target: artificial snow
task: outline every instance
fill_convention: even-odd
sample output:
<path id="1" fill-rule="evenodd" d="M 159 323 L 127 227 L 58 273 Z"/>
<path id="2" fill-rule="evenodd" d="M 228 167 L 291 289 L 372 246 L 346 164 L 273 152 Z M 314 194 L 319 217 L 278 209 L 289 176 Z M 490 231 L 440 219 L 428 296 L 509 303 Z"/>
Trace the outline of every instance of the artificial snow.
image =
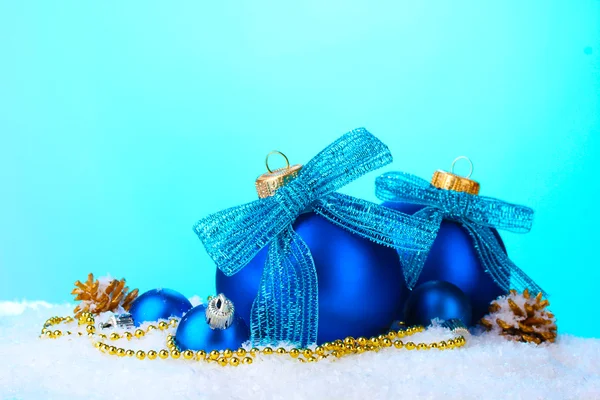
<path id="1" fill-rule="evenodd" d="M 251 365 L 224 367 L 197 361 L 123 358 L 101 353 L 92 346 L 89 338 L 75 336 L 52 339 L 39 339 L 40 327 L 49 316 L 66 316 L 72 314 L 73 305 L 56 306 L 43 302 L 0 302 L 0 399 L 70 400 L 77 399 L 298 399 L 471 399 L 600 399 L 600 339 L 585 339 L 561 334 L 556 344 L 536 345 L 510 342 L 490 333 L 472 337 L 466 348 L 446 351 L 429 350 L 423 351 L 388 348 L 376 353 L 368 353 L 303 365 L 288 356 L 266 356 Z M 141 340 L 110 342 L 118 346 L 146 350 L 164 348 L 166 332 L 153 331 Z M 449 339 L 449 332 L 438 327 L 413 337 L 414 342 Z M 66 326 L 60 324 L 57 329 L 66 330 Z"/>

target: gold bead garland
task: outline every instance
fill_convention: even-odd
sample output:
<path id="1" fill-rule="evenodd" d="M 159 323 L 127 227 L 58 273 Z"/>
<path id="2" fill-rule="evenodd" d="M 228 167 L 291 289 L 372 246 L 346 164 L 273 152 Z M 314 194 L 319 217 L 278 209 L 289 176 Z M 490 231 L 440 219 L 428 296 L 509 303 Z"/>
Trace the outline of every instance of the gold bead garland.
<path id="1" fill-rule="evenodd" d="M 230 349 L 206 351 L 202 350 L 195 351 L 189 350 L 182 351 L 177 347 L 174 334 L 167 334 L 166 349 L 145 351 L 121 348 L 107 344 L 107 340 L 115 341 L 121 339 L 130 340 L 134 337 L 140 339 L 152 331 L 157 330 L 165 331 L 170 327 L 175 328 L 178 323 L 178 319 L 170 319 L 168 323 L 163 321 L 155 325 L 149 325 L 145 330 L 137 328 L 133 334 L 127 331 L 122 334 L 114 332 L 109 335 L 96 333 L 94 324 L 95 320 L 91 313 L 85 312 L 78 317 L 78 325 L 84 325 L 88 337 L 99 339 L 93 343 L 95 348 L 104 353 L 120 357 L 134 357 L 140 360 L 148 359 L 150 360 L 171 358 L 189 361 L 203 361 L 224 366 L 237 366 L 241 364 L 250 365 L 258 355 L 277 356 L 283 356 L 287 355 L 303 363 L 320 361 L 331 357 L 339 358 L 352 354 L 361 354 L 368 351 L 378 351 L 383 348 L 393 347 L 397 349 L 414 350 L 427 350 L 431 349 L 446 350 L 462 347 L 466 344 L 466 339 L 462 335 L 449 340 L 429 343 L 415 343 L 411 341 L 404 343 L 401 339 L 426 330 L 423 326 L 413 326 L 370 338 L 360 337 L 356 339 L 352 337 L 321 344 L 314 349 L 301 349 L 293 348 L 289 350 L 282 347 L 274 349 L 270 347 L 246 349 L 242 348 L 235 350 Z M 63 323 L 72 323 L 76 319 L 69 317 L 51 317 L 44 323 L 41 333 L 41 337 L 56 339 L 65 335 L 72 335 L 72 331 L 51 330 L 53 326 Z M 83 336 L 83 332 L 77 332 L 78 336 Z"/>

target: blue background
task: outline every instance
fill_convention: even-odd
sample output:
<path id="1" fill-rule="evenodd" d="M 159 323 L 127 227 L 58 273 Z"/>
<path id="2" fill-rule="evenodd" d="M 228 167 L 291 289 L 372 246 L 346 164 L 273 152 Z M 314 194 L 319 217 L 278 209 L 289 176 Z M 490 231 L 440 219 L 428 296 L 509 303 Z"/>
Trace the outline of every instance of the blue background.
<path id="1" fill-rule="evenodd" d="M 503 234 L 512 259 L 551 293 L 552 309 L 558 315 L 560 331 L 585 336 L 599 336 L 595 319 L 599 277 L 597 172 L 600 167 L 600 0 L 558 1 L 317 1 L 289 2 L 256 0 L 223 2 L 81 1 L 32 2 L 0 0 L 0 300 L 41 299 L 53 302 L 69 301 L 73 282 L 91 272 L 127 278 L 130 284 L 143 290 L 161 286 L 204 297 L 214 291 L 214 267 L 191 228 L 195 221 L 208 213 L 256 199 L 253 181 L 264 169 L 264 157 L 272 148 L 284 151 L 293 162 L 305 162 L 329 143 L 352 128 L 364 126 L 389 145 L 396 163 L 346 187 L 344 192 L 374 201 L 373 179 L 383 171 L 397 169 L 429 178 L 435 169 L 447 168 L 457 155 L 468 155 L 475 164 L 474 178 L 482 183 L 482 194 L 530 206 L 537 212 L 533 231 L 527 235 Z"/>

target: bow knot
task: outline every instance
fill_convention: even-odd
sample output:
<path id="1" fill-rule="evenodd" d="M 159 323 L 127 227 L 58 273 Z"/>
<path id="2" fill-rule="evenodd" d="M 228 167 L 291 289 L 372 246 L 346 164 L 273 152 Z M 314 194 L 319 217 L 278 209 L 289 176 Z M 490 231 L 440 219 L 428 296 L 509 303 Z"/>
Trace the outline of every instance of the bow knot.
<path id="1" fill-rule="evenodd" d="M 392 172 L 378 177 L 376 181 L 376 196 L 384 201 L 413 203 L 425 206 L 414 215 L 431 220 L 436 226 L 436 235 L 443 217 L 461 223 L 473 239 L 476 252 L 485 270 L 499 286 L 508 292 L 513 286 L 520 290 L 528 289 L 533 292 L 545 292 L 509 259 L 493 232 L 492 228 L 507 230 L 520 233 L 528 232 L 531 227 L 534 212 L 529 208 L 504 202 L 497 199 L 437 188 L 421 178 L 402 172 Z M 411 257 L 404 257 L 402 261 L 406 281 L 409 288 L 413 288 L 417 281 L 426 261 L 426 256 L 419 255 Z"/>
<path id="2" fill-rule="evenodd" d="M 408 216 L 379 205 L 334 192 L 359 177 L 391 162 L 392 158 L 388 148 L 362 127 L 348 133 L 324 149 L 305 165 L 294 180 L 279 189 L 273 196 L 221 211 L 200 220 L 195 227 L 196 232 L 219 269 L 230 277 L 246 266 L 263 247 L 269 246 L 267 257 L 257 296 L 253 302 L 250 320 L 252 344 L 263 344 L 285 341 L 305 347 L 316 342 L 318 323 L 318 294 L 316 269 L 309 249 L 300 236 L 294 232 L 292 225 L 297 216 L 307 210 L 312 210 L 332 223 L 373 242 L 394 248 L 408 255 L 428 249 L 434 238 L 434 225 L 424 219 Z"/>

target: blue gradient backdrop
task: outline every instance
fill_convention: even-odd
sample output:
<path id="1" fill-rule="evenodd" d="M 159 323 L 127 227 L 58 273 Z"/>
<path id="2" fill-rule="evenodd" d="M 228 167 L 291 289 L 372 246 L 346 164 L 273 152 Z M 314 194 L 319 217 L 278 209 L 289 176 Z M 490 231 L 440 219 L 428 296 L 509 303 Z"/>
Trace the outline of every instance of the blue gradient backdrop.
<path id="1" fill-rule="evenodd" d="M 264 155 L 273 148 L 286 152 L 293 162 L 305 162 L 328 143 L 352 128 L 364 126 L 388 144 L 396 158 L 392 168 L 429 178 L 435 169 L 446 168 L 457 155 L 468 155 L 476 165 L 474 178 L 482 182 L 482 194 L 532 206 L 537 212 L 533 231 L 527 235 L 503 234 L 512 259 L 552 294 L 551 300 L 562 331 L 584 336 L 598 336 L 596 317 L 589 318 L 600 280 L 598 248 L 598 170 L 600 166 L 600 4 L 599 0 L 557 1 L 321 1 L 286 2 L 257 0 L 234 2 L 0 1 L 0 300 L 39 299 L 55 302 L 71 301 L 72 283 L 91 272 L 127 278 L 130 284 L 143 290 L 162 286 L 205 297 L 214 290 L 214 268 L 191 228 L 198 218 L 211 212 L 255 199 L 253 180 L 264 170 Z M 343 191 L 374 201 L 374 172 Z"/>

